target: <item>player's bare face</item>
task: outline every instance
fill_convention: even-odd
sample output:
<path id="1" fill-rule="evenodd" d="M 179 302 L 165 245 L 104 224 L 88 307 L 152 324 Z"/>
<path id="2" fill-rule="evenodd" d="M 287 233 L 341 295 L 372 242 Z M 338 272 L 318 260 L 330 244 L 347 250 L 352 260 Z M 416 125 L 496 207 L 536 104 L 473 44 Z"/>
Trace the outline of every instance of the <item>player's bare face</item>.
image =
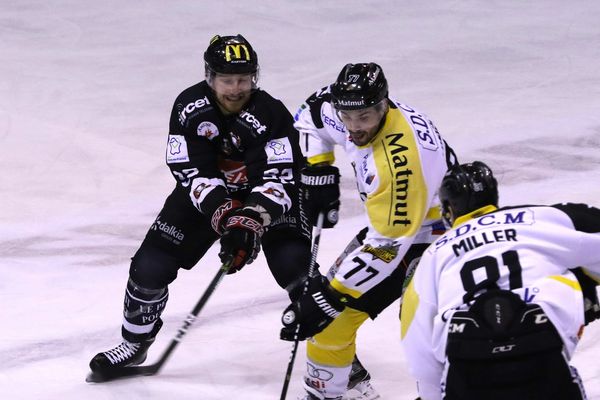
<path id="1" fill-rule="evenodd" d="M 353 143 L 358 146 L 365 145 L 369 143 L 380 129 L 381 122 L 385 115 L 386 108 L 379 105 L 359 110 L 342 110 L 338 112 L 338 115 L 346 127 Z"/>
<path id="2" fill-rule="evenodd" d="M 254 79 L 254 74 L 218 74 L 217 72 L 212 80 L 211 86 L 215 93 L 217 101 L 220 107 L 225 114 L 239 113 L 250 97 Z"/>

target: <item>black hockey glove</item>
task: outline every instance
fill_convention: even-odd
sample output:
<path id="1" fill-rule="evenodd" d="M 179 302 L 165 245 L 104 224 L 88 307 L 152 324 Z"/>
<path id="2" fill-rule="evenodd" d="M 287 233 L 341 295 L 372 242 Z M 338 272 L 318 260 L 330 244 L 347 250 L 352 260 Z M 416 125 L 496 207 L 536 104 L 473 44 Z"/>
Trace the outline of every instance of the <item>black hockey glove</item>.
<path id="1" fill-rule="evenodd" d="M 340 205 L 340 194 L 339 185 L 340 175 L 337 167 L 328 165 L 320 166 L 311 166 L 307 165 L 301 171 L 301 185 L 300 189 L 303 207 L 311 224 L 316 225 L 319 213 L 324 213 L 324 221 L 323 228 L 332 228 L 338 221 L 338 213 Z"/>
<path id="2" fill-rule="evenodd" d="M 318 276 L 310 279 L 307 292 L 301 295 L 299 299 L 288 306 L 285 310 L 282 317 L 282 322 L 285 327 L 281 329 L 280 336 L 281 340 L 294 341 L 296 329 L 299 324 L 300 327 L 298 333 L 298 340 L 304 340 L 317 334 L 327 327 L 343 310 L 345 306 L 341 302 L 334 293 L 326 277 L 322 276 Z"/>
<path id="3" fill-rule="evenodd" d="M 225 199 L 227 200 L 216 209 L 211 217 L 211 225 L 213 229 L 218 235 L 222 235 L 225 229 L 225 225 L 229 217 L 233 211 L 238 209 L 243 205 L 239 200 Z"/>
<path id="4" fill-rule="evenodd" d="M 244 265 L 252 263 L 257 256 L 260 250 L 260 241 L 263 231 L 262 220 L 258 212 L 245 208 L 232 211 L 224 225 L 224 232 L 220 239 L 221 249 L 218 255 L 223 263 L 233 260 L 230 268 L 228 272 L 230 274 L 239 271 Z"/>

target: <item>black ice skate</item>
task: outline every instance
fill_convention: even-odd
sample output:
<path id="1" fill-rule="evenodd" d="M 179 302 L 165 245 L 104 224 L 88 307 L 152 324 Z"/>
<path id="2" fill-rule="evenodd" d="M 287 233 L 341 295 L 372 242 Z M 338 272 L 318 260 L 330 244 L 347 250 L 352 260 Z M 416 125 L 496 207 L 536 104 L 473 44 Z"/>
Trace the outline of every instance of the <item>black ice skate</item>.
<path id="1" fill-rule="evenodd" d="M 114 348 L 107 351 L 96 354 L 91 361 L 89 365 L 93 375 L 99 380 L 104 375 L 109 375 L 120 368 L 138 365 L 142 363 L 146 360 L 148 350 L 154 341 L 156 335 L 162 326 L 162 321 L 160 318 L 155 324 L 151 332 L 146 334 L 138 335 L 126 334 L 123 342 Z"/>

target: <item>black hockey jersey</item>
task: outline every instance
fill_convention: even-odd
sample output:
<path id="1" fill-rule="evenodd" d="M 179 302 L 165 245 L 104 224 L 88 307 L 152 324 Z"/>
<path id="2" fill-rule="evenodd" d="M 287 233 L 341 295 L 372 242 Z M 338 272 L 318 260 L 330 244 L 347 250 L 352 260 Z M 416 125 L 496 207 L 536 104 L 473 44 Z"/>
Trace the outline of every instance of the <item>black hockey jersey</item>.
<path id="1" fill-rule="evenodd" d="M 229 197 L 234 197 L 248 205 L 258 205 L 268 212 L 270 220 L 274 220 L 290 209 L 296 200 L 295 189 L 302 157 L 298 142 L 298 134 L 293 125 L 293 118 L 281 101 L 275 99 L 266 92 L 258 89 L 253 92 L 249 101 L 240 113 L 226 116 L 219 110 L 214 95 L 205 80 L 184 90 L 176 99 L 171 113 L 166 156 L 166 161 L 179 185 L 189 191 L 190 200 L 198 210 L 209 217 Z"/>

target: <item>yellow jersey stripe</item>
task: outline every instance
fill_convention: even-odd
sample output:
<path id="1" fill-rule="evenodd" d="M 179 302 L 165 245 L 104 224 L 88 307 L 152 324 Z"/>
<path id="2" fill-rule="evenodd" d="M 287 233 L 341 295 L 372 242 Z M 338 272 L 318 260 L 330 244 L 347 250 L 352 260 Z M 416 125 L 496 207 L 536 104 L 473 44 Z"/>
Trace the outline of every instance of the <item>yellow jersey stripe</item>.
<path id="1" fill-rule="evenodd" d="M 401 339 L 404 338 L 414 318 L 419 302 L 419 297 L 414 287 L 414 278 L 409 284 L 402 298 L 401 317 Z"/>
<path id="2" fill-rule="evenodd" d="M 307 158 L 307 162 L 312 165 L 322 163 L 327 163 L 332 164 L 335 160 L 334 152 L 328 152 L 326 153 L 325 153 L 313 156 Z"/>
<path id="3" fill-rule="evenodd" d="M 553 279 L 562 283 L 568 286 L 577 291 L 581 291 L 582 290 L 580 285 L 578 281 L 569 279 L 563 276 L 553 275 L 554 276 L 549 276 L 550 279 Z"/>

